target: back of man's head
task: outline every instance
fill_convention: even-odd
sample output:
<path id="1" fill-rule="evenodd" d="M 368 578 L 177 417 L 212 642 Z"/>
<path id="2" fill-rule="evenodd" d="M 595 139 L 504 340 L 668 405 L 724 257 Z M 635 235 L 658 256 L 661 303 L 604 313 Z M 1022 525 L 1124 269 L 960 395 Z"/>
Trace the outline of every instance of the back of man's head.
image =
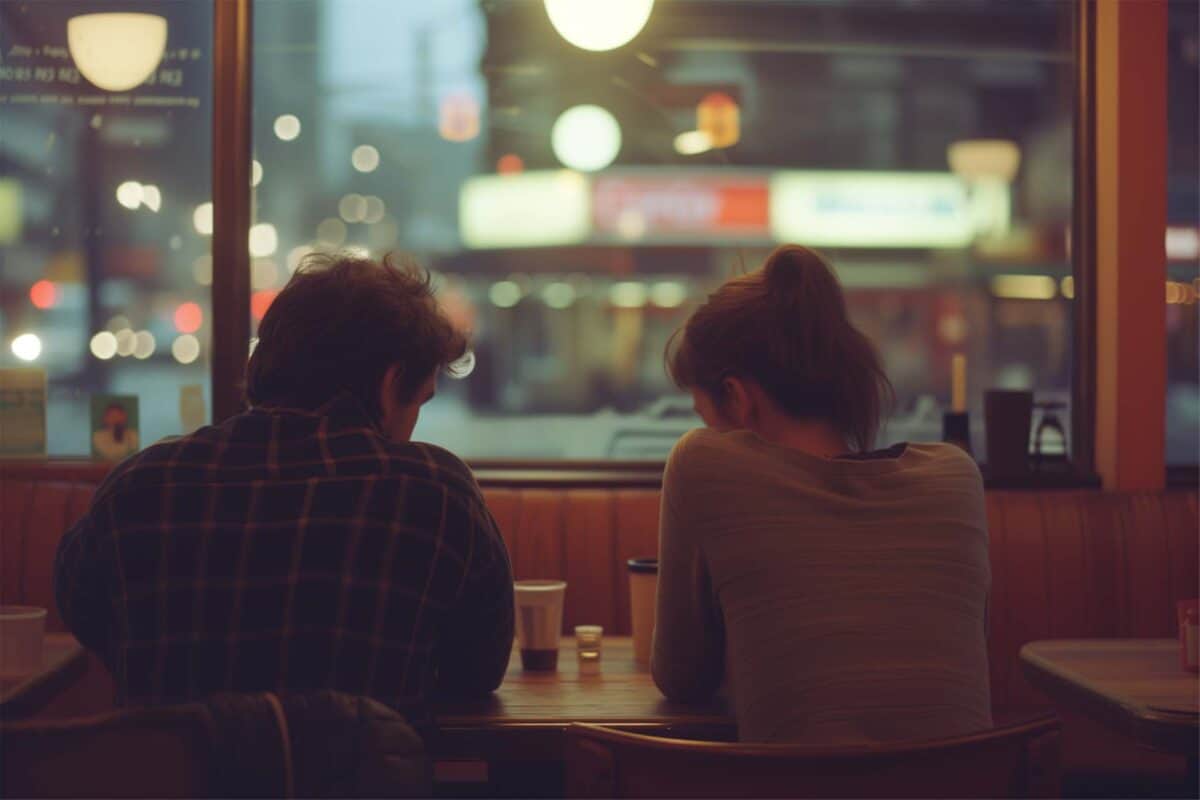
<path id="1" fill-rule="evenodd" d="M 436 303 L 428 274 L 414 265 L 394 261 L 390 256 L 379 262 L 342 255 L 315 254 L 305 258 L 290 281 L 274 300 L 259 326 L 258 342 L 246 369 L 246 399 L 251 405 L 274 404 L 314 409 L 343 392 L 357 398 L 372 417 L 379 419 L 381 383 L 390 366 L 398 367 L 393 389 L 399 402 L 406 403 L 433 374 L 461 357 L 466 349 L 466 338 L 451 325 Z"/>

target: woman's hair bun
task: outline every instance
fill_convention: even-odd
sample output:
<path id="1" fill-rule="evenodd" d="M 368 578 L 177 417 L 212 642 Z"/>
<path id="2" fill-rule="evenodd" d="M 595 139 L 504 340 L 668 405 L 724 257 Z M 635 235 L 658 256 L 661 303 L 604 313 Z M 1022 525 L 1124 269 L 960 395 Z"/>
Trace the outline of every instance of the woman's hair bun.
<path id="1" fill-rule="evenodd" d="M 799 245 L 786 245 L 774 251 L 763 266 L 764 281 L 769 294 L 786 305 L 802 299 L 802 295 L 812 295 L 825 298 L 840 298 L 841 293 L 835 276 L 825 260 L 815 251 Z"/>

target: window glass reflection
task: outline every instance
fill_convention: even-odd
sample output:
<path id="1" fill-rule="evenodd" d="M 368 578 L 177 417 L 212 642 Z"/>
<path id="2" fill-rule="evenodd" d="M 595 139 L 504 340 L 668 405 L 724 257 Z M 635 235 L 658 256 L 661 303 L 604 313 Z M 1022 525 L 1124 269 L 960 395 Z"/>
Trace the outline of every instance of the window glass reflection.
<path id="1" fill-rule="evenodd" d="M 476 365 L 469 376 L 446 384 L 423 414 L 417 435 L 477 458 L 659 459 L 698 418 L 663 373 L 662 351 L 671 334 L 712 288 L 733 272 L 755 267 L 777 242 L 798 241 L 828 253 L 848 290 L 853 316 L 881 347 L 900 399 L 885 439 L 940 439 L 941 408 L 949 402 L 951 355 L 967 354 L 976 451 L 983 456 L 982 395 L 986 388 L 1030 388 L 1043 403 L 1070 400 L 1072 282 L 1067 239 L 1072 203 L 1070 4 L 1063 3 L 945 2 L 648 2 L 649 17 L 586 22 L 569 17 L 587 4 L 513 0 L 434 0 L 418 3 L 256 0 L 255 153 L 263 178 L 255 189 L 259 222 L 275 231 L 252 268 L 257 319 L 304 254 L 314 249 L 409 252 L 436 271 L 448 314 L 475 334 Z"/>
<path id="2" fill-rule="evenodd" d="M 24 367 L 41 371 L 47 391 L 44 442 L 26 454 L 89 456 L 101 440 L 110 454 L 195 427 L 207 420 L 211 211 L 201 212 L 209 197 L 211 4 L 202 0 L 121 3 L 0 0 L 0 313 L 0 370 Z"/>

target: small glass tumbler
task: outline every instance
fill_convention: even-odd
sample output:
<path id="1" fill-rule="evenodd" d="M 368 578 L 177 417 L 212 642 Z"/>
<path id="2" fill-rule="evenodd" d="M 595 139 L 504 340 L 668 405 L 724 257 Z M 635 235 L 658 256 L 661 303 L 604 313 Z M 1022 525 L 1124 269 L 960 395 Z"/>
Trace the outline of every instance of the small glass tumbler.
<path id="1" fill-rule="evenodd" d="M 603 627 L 596 625 L 579 625 L 574 628 L 576 640 L 580 674 L 597 674 L 600 670 L 600 662 L 602 651 L 602 645 Z"/>

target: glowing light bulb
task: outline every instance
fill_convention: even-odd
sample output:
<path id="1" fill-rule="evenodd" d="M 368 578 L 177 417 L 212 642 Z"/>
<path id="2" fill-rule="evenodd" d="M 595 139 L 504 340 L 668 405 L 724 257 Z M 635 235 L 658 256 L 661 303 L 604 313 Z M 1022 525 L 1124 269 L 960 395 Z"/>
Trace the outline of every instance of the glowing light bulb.
<path id="1" fill-rule="evenodd" d="M 68 50 L 81 75 L 98 88 L 114 92 L 127 91 L 140 85 L 152 74 L 162 59 L 167 41 L 168 26 L 165 17 L 142 13 L 95 13 L 72 17 L 67 23 Z"/>
<path id="2" fill-rule="evenodd" d="M 551 132 L 551 144 L 556 157 L 567 167 L 586 172 L 601 170 L 611 164 L 619 154 L 622 138 L 620 126 L 614 116 L 604 108 L 594 105 L 579 105 L 566 110 L 556 119 Z"/>
<path id="3" fill-rule="evenodd" d="M 654 0 L 557 0 L 544 0 L 546 11 L 554 28 L 565 40 L 579 48 L 592 51 L 604 51 L 614 49 L 631 41 L 644 27 L 653 9 Z"/>
<path id="4" fill-rule="evenodd" d="M 253 159 L 251 167 L 251 186 L 256 187 L 260 184 L 263 178 L 263 168 L 261 162 Z"/>

